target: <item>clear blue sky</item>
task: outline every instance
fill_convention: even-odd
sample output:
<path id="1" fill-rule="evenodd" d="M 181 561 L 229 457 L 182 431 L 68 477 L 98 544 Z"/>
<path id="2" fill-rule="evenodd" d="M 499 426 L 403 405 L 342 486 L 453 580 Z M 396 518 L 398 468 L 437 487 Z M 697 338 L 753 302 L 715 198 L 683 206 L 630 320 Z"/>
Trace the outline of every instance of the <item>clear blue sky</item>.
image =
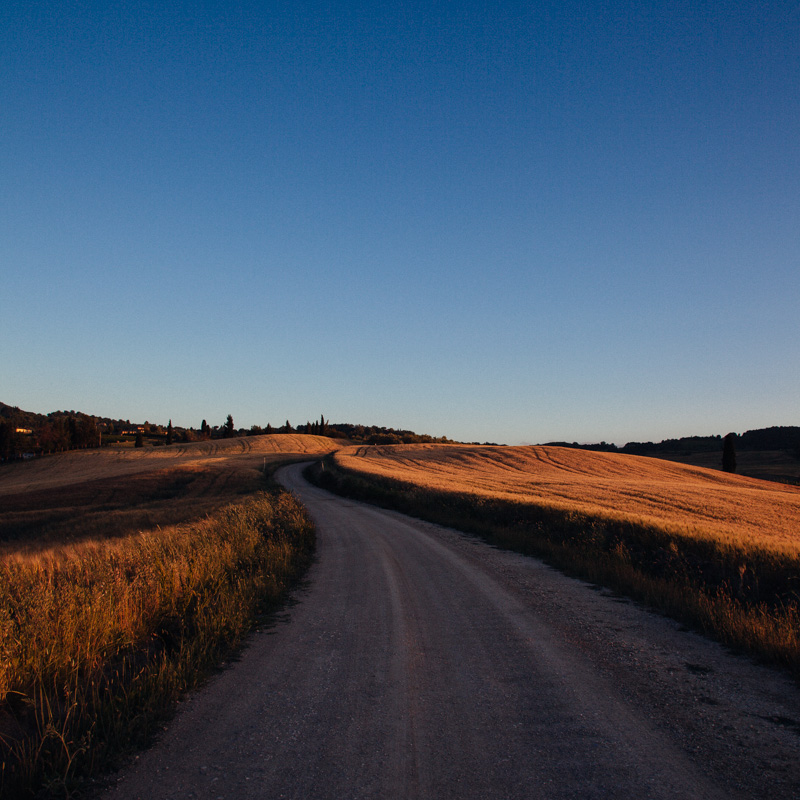
<path id="1" fill-rule="evenodd" d="M 741 2 L 380 2 L 100 2 L 4 0 L 0 10 L 0 401 L 41 413 L 59 409 L 178 425 L 222 424 L 230 412 L 237 426 L 315 419 L 379 424 L 470 441 L 630 441 L 800 423 L 800 5 L 797 1 Z"/>

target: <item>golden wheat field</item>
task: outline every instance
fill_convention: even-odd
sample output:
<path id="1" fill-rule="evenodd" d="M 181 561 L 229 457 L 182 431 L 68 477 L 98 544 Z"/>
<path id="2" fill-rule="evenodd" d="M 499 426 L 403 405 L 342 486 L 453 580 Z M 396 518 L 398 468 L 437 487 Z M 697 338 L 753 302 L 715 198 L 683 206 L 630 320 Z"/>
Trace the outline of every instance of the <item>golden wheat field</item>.
<path id="1" fill-rule="evenodd" d="M 800 489 L 784 485 L 646 457 L 545 446 L 506 447 L 424 444 L 345 448 L 334 455 L 336 462 L 345 469 L 395 479 L 435 489 L 518 501 L 593 515 L 653 524 L 680 532 L 777 551 L 796 553 L 800 548 Z"/>
<path id="2" fill-rule="evenodd" d="M 310 435 L 277 434 L 140 449 L 107 447 L 100 450 L 75 451 L 4 466 L 0 471 L 0 555 L 11 551 L 111 537 L 116 538 L 140 531 L 198 519 L 228 503 L 263 488 L 263 464 L 308 456 L 314 458 L 342 446 L 343 441 Z"/>
<path id="3" fill-rule="evenodd" d="M 265 465 L 317 457 L 341 446 L 344 442 L 315 436 L 280 434 L 152 448 L 128 449 L 112 447 L 54 455 L 0 469 L 0 684 L 0 797 L 33 797 L 43 785 L 68 797 L 74 781 L 105 763 L 109 756 L 146 737 L 169 706 L 242 640 L 257 614 L 276 603 L 309 560 L 313 547 L 313 526 L 295 499 L 265 482 Z"/>
<path id="4" fill-rule="evenodd" d="M 342 447 L 342 440 L 304 434 L 274 434 L 239 438 L 202 441 L 165 447 L 147 447 L 138 449 L 115 446 L 64 453 L 6 466 L 0 472 L 0 495 L 36 490 L 180 466 L 189 467 L 247 459 L 256 464 L 260 458 L 289 454 L 305 454 L 317 456 Z"/>

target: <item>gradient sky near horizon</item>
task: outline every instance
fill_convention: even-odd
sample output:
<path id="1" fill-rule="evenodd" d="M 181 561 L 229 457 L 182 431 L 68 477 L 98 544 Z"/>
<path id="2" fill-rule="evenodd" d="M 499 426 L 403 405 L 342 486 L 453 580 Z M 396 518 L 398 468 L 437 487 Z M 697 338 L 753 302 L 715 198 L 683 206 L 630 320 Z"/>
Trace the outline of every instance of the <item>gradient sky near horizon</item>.
<path id="1" fill-rule="evenodd" d="M 464 440 L 509 442 L 656 440 L 800 423 L 800 5 L 797 1 L 539 2 L 100 2 L 4 0 L 0 19 L 0 400 L 41 414 L 58 409 L 184 426 L 222 423 L 230 412 L 237 426 L 315 419 L 383 425 Z"/>

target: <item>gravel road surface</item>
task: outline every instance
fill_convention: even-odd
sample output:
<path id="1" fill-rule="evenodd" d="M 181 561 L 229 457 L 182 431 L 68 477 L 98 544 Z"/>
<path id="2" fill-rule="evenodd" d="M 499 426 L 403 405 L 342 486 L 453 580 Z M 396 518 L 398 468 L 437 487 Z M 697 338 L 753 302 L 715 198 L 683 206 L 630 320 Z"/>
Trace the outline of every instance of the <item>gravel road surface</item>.
<path id="1" fill-rule="evenodd" d="M 344 499 L 307 485 L 297 464 L 278 474 L 306 505 L 318 525 L 318 557 L 294 603 L 273 626 L 256 634 L 240 658 L 185 703 L 158 743 L 117 777 L 105 796 L 110 800 L 204 798 L 529 798 L 800 798 L 800 691 L 787 677 L 736 655 L 635 604 L 565 576 L 534 559 L 499 550 L 454 531 Z"/>

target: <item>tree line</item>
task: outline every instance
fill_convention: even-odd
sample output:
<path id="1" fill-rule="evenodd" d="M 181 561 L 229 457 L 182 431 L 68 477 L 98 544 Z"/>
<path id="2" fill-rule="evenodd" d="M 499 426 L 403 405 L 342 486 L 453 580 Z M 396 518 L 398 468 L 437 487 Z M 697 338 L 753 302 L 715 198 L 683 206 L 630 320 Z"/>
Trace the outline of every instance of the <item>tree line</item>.
<path id="1" fill-rule="evenodd" d="M 593 444 L 585 444 L 562 442 L 547 442 L 552 446 L 561 446 L 589 450 L 651 456 L 682 454 L 689 455 L 700 453 L 721 453 L 722 469 L 727 472 L 736 472 L 736 451 L 782 451 L 800 459 L 800 426 L 775 426 L 767 428 L 750 430 L 740 434 L 732 432 L 725 435 L 695 436 L 663 440 L 657 443 L 651 442 L 629 442 L 621 447 L 604 442 Z"/>
<path id="2" fill-rule="evenodd" d="M 407 430 L 382 426 L 345 423 L 332 423 L 322 415 L 318 419 L 293 426 L 288 419 L 282 425 L 274 426 L 268 422 L 265 426 L 253 425 L 249 429 L 236 428 L 232 414 L 228 414 L 223 424 L 211 426 L 204 418 L 199 428 L 174 426 L 170 418 L 167 427 L 147 421 L 141 424 L 127 420 L 97 417 L 74 411 L 55 411 L 46 415 L 38 414 L 0 403 L 0 462 L 71 450 L 133 443 L 134 447 L 159 446 L 215 439 L 223 439 L 244 436 L 297 433 L 343 439 L 366 444 L 398 444 L 448 442 L 448 437 L 436 437 Z"/>

